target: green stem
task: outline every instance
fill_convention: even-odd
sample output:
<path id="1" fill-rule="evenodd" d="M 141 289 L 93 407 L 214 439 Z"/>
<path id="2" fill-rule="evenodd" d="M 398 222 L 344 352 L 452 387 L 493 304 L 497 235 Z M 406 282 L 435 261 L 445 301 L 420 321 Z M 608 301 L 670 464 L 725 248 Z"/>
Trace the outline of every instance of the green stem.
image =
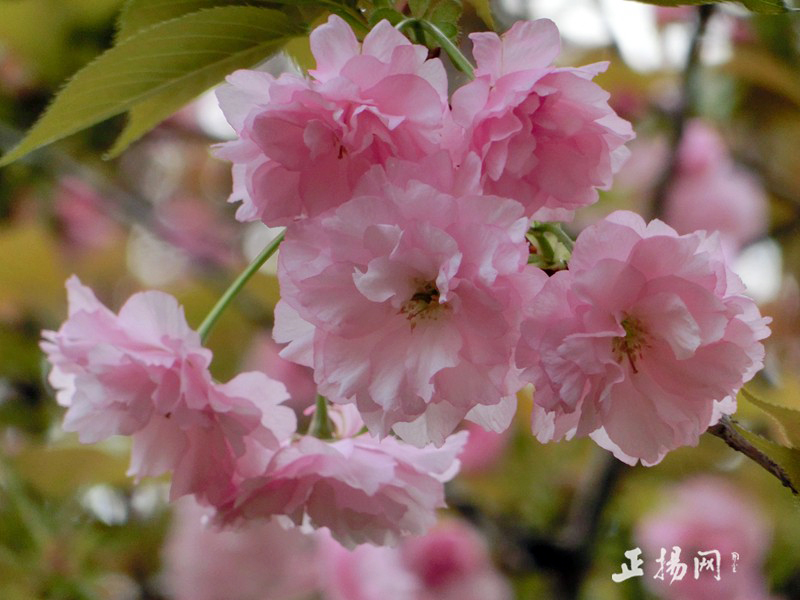
<path id="1" fill-rule="evenodd" d="M 205 341 L 216 322 L 227 307 L 248 281 L 275 252 L 282 241 L 283 241 L 285 232 L 282 232 L 274 238 L 234 281 L 229 287 L 204 319 L 198 329 L 198 333 L 200 334 L 201 342 Z"/>
<path id="2" fill-rule="evenodd" d="M 324 396 L 318 394 L 316 400 L 316 407 L 309 427 L 308 434 L 319 439 L 333 439 L 333 433 L 327 410 L 327 401 Z"/>
<path id="3" fill-rule="evenodd" d="M 555 259 L 555 252 L 550 242 L 546 237 L 543 231 L 538 230 L 534 230 L 533 234 L 542 256 L 547 263 L 553 263 Z"/>
<path id="4" fill-rule="evenodd" d="M 574 242 L 570 236 L 563 230 L 560 224 L 554 223 L 539 223 L 533 228 L 539 230 L 546 232 L 552 233 L 571 253 L 574 247 Z"/>
<path id="5" fill-rule="evenodd" d="M 447 54 L 455 67 L 466 74 L 472 79 L 475 78 L 473 66 L 448 36 L 443 33 L 437 26 L 427 20 L 414 18 L 407 18 L 398 23 L 395 28 L 400 31 L 409 26 L 420 27 L 434 37 L 440 46 Z"/>

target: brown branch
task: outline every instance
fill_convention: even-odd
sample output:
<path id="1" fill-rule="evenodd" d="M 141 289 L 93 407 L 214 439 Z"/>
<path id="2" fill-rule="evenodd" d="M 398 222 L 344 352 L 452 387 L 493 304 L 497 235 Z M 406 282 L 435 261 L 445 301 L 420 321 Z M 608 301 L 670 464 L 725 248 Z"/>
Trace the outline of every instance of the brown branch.
<path id="1" fill-rule="evenodd" d="M 733 423 L 728 416 L 723 416 L 719 423 L 709 428 L 708 432 L 724 441 L 728 446 L 737 451 L 742 453 L 775 477 L 786 487 L 790 489 L 794 495 L 800 494 L 783 468 L 754 446 L 741 435 L 733 426 Z"/>
<path id="2" fill-rule="evenodd" d="M 629 470 L 628 466 L 613 456 L 610 452 L 597 448 L 591 466 L 577 490 L 571 504 L 567 521 L 559 537 L 559 546 L 569 552 L 574 558 L 570 569 L 558 572 L 558 579 L 561 597 L 572 600 L 579 597 L 581 589 L 591 566 L 599 535 L 602 515 L 615 490 L 620 479 Z"/>
<path id="3" fill-rule="evenodd" d="M 580 591 L 590 570 L 599 535 L 602 514 L 613 494 L 619 480 L 630 468 L 605 450 L 598 448 L 584 479 L 575 492 L 564 527 L 558 535 L 547 534 L 522 525 L 516 520 L 506 516 L 490 515 L 469 500 L 462 490 L 452 484 L 448 485 L 447 502 L 450 507 L 482 530 L 494 548 L 501 567 L 506 573 L 519 575 L 539 571 L 547 571 L 552 575 L 554 584 L 553 597 L 559 600 L 574 600 L 580 597 Z"/>
<path id="4" fill-rule="evenodd" d="M 682 78 L 682 91 L 678 106 L 672 117 L 673 124 L 668 161 L 661 176 L 654 189 L 651 210 L 651 218 L 661 218 L 663 214 L 667 195 L 678 168 L 678 153 L 683 136 L 687 120 L 693 111 L 696 103 L 696 82 L 699 75 L 701 48 L 707 25 L 714 11 L 714 4 L 706 4 L 698 7 L 698 17 L 697 26 L 692 38 Z"/>

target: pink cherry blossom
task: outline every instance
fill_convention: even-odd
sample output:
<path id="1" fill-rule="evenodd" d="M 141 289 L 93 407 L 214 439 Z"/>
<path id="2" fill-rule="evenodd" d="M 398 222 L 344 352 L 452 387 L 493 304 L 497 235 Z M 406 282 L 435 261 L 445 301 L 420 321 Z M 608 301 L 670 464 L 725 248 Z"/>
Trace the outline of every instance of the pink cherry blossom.
<path id="1" fill-rule="evenodd" d="M 753 301 L 744 295 L 742 283 L 726 264 L 717 237 L 700 233 L 678 236 L 674 230 L 656 219 L 648 225 L 636 214 L 620 210 L 582 232 L 576 243 L 568 271 L 556 272 L 538 295 L 529 320 L 523 324 L 517 359 L 536 388 L 533 429 L 540 441 L 588 435 L 624 462 L 652 465 L 660 461 L 667 452 L 683 445 L 695 445 L 700 435 L 723 414 L 735 411 L 735 393 L 763 365 L 764 349 L 760 341 L 768 335 L 767 320 L 761 317 Z"/>
<path id="2" fill-rule="evenodd" d="M 97 442 L 117 433 L 134 437 L 129 474 L 141 477 L 173 472 L 172 498 L 191 493 L 211 503 L 220 503 L 235 490 L 237 461 L 247 454 L 249 464 L 267 463 L 269 453 L 294 432 L 295 420 L 291 410 L 279 405 L 287 396 L 284 386 L 261 373 L 242 373 L 226 384 L 215 383 L 207 370 L 213 355 L 200 344 L 199 335 L 187 325 L 181 305 L 172 297 L 160 292 L 141 292 L 131 297 L 116 315 L 100 303 L 90 290 L 74 276 L 68 280 L 69 317 L 57 332 L 44 331 L 42 346 L 52 366 L 50 382 L 57 390 L 57 401 L 67 408 L 63 429 L 76 432 L 83 443 Z"/>
<path id="3" fill-rule="evenodd" d="M 59 180 L 53 199 L 53 209 L 60 222 L 64 237 L 68 245 L 72 248 L 85 251 L 98 250 L 108 246 L 121 235 L 121 229 L 103 209 L 106 202 L 95 189 L 81 179 L 71 176 L 65 176 Z"/>
<path id="4" fill-rule="evenodd" d="M 285 225 L 300 217 L 318 214 L 347 200 L 360 177 L 374 164 L 383 164 L 390 157 L 419 160 L 437 149 L 449 117 L 446 74 L 439 59 L 427 60 L 427 48 L 412 44 L 387 21 L 378 22 L 360 45 L 349 26 L 338 16 L 330 16 L 327 22 L 311 32 L 311 49 L 318 67 L 310 72 L 310 80 L 286 73 L 277 78 L 259 71 L 236 71 L 218 93 L 220 105 L 240 139 L 221 145 L 217 155 L 233 162 L 234 189 L 230 201 L 243 201 L 237 213 L 238 220 L 262 220 L 269 225 Z"/>
<path id="5" fill-rule="evenodd" d="M 244 363 L 244 368 L 251 370 L 261 370 L 271 378 L 284 384 L 290 397 L 284 404 L 291 407 L 296 413 L 300 413 L 314 404 L 316 397 L 316 385 L 313 378 L 313 371 L 308 367 L 286 360 L 279 355 L 281 348 L 272 338 L 269 333 L 263 332 L 255 335 L 247 352 Z"/>
<path id="6" fill-rule="evenodd" d="M 697 9 L 693 6 L 656 6 L 654 9 L 656 23 L 661 26 L 677 23 L 683 23 L 690 22 L 697 17 Z"/>
<path id="7" fill-rule="evenodd" d="M 177 502 L 171 527 L 163 550 L 164 566 L 163 579 L 166 590 L 174 600 L 296 600 L 309 597 L 318 586 L 318 577 L 313 567 L 318 555 L 317 538 L 304 534 L 296 529 L 285 529 L 277 523 L 266 521 L 252 521 L 235 528 L 219 529 L 210 522 L 211 511 L 186 498 Z"/>
<path id="8" fill-rule="evenodd" d="M 486 544 L 477 532 L 465 523 L 454 520 L 444 520 L 423 536 L 406 538 L 397 548 L 377 547 L 364 545 L 349 551 L 328 537 L 320 536 L 321 583 L 326 600 L 509 600 L 512 596 L 509 585 L 497 572 L 491 563 Z"/>
<path id="9" fill-rule="evenodd" d="M 209 205 L 198 199 L 187 197 L 175 197 L 157 205 L 155 213 L 159 220 L 155 225 L 158 235 L 172 245 L 184 251 L 197 263 L 221 267 L 236 267 L 239 259 L 234 250 L 236 237 L 236 228 Z"/>
<path id="10" fill-rule="evenodd" d="M 516 199 L 524 204 L 527 215 L 540 220 L 570 220 L 574 210 L 597 201 L 597 188 L 606 189 L 628 153 L 623 144 L 634 137 L 630 124 L 616 115 L 608 104 L 609 94 L 590 80 L 606 68 L 605 62 L 578 68 L 557 68 L 550 65 L 560 51 L 559 33 L 552 21 L 542 19 L 532 22 L 518 22 L 501 37 L 491 32 L 470 34 L 476 65 L 475 80 L 457 90 L 452 97 L 453 119 L 465 130 L 466 143 L 454 144 L 454 155 L 467 151 L 475 152 L 482 160 L 482 182 L 486 193 Z"/>
<path id="11" fill-rule="evenodd" d="M 769 546 L 769 531 L 760 509 L 743 493 L 723 480 L 707 476 L 692 479 L 674 488 L 664 498 L 665 506 L 644 517 L 636 528 L 635 539 L 646 557 L 644 581 L 651 590 L 666 600 L 704 600 L 708 598 L 723 598 L 731 600 L 766 600 L 771 597 L 767 592 L 762 564 Z M 655 577 L 659 566 L 656 560 L 664 547 L 667 560 L 674 546 L 681 547 L 680 561 L 688 565 L 687 572 L 683 579 L 672 583 L 669 574 L 663 579 Z M 712 551 L 719 552 L 719 563 L 709 570 L 700 571 L 695 579 L 694 562 L 698 551 L 713 553 L 705 555 L 710 559 L 718 558 Z M 719 581 L 714 577 L 716 566 L 720 566 Z"/>
<path id="12" fill-rule="evenodd" d="M 693 120 L 687 126 L 679 148 L 677 172 L 668 192 L 665 205 L 665 220 L 680 233 L 689 233 L 695 230 L 719 231 L 723 242 L 733 255 L 745 243 L 753 240 L 766 231 L 768 204 L 763 188 L 754 176 L 734 165 L 719 134 L 703 121 Z"/>
<path id="13" fill-rule="evenodd" d="M 349 550 L 329 536 L 319 535 L 319 551 L 318 560 L 321 587 L 324 591 L 323 596 L 324 600 L 418 600 L 421 589 L 421 585 L 417 578 L 404 566 L 399 548 L 374 546 L 366 543 Z"/>
<path id="14" fill-rule="evenodd" d="M 735 164 L 720 134 L 708 123 L 697 118 L 687 123 L 678 151 L 676 168 L 664 201 L 664 220 L 682 235 L 698 230 L 719 231 L 723 248 L 729 257 L 735 255 L 743 245 L 763 235 L 767 231 L 769 206 L 763 187 L 754 175 Z M 614 189 L 645 209 L 644 199 L 653 195 L 655 186 L 665 170 L 670 150 L 668 142 L 664 137 L 638 138 L 630 147 L 631 156 L 617 176 Z"/>
<path id="15" fill-rule="evenodd" d="M 305 436 L 283 446 L 274 456 L 262 475 L 244 480 L 234 501 L 220 510 L 220 521 L 227 522 L 277 516 L 281 522 L 298 526 L 309 525 L 314 528 L 326 527 L 339 542 L 351 548 L 358 544 L 395 545 L 401 536 L 422 534 L 436 522 L 435 510 L 445 506 L 443 484 L 455 475 L 459 466 L 457 458 L 468 434 L 462 432 L 449 437 L 441 448 L 417 448 L 392 438 L 380 441 L 368 434 L 331 441 Z"/>
<path id="16" fill-rule="evenodd" d="M 374 170 L 365 177 L 354 198 L 336 210 L 292 226 L 280 251 L 278 272 L 283 295 L 276 311 L 275 335 L 278 342 L 292 342 L 282 355 L 312 367 L 321 393 L 335 402 L 355 402 L 369 429 L 381 437 L 392 429 L 411 444 L 442 443 L 465 416 L 493 430 L 505 430 L 515 409 L 515 394 L 521 386 L 512 358 L 524 309 L 547 278 L 541 270 L 526 266 L 529 251 L 525 238 L 528 221 L 516 201 L 473 193 L 456 197 L 424 182 L 430 164 L 417 166 L 417 179 L 410 179 L 405 167 Z"/>
<path id="17" fill-rule="evenodd" d="M 481 426 L 468 422 L 465 428 L 469 434 L 468 440 L 459 458 L 462 464 L 461 473 L 483 472 L 489 470 L 499 462 L 511 439 L 512 427 L 500 432 L 486 430 Z"/>
<path id="18" fill-rule="evenodd" d="M 408 538 L 400 547 L 404 565 L 421 582 L 422 592 L 417 596 L 418 600 L 509 600 L 513 597 L 510 587 L 492 565 L 486 541 L 474 529 L 463 522 L 451 519 L 442 521 L 425 536 Z"/>

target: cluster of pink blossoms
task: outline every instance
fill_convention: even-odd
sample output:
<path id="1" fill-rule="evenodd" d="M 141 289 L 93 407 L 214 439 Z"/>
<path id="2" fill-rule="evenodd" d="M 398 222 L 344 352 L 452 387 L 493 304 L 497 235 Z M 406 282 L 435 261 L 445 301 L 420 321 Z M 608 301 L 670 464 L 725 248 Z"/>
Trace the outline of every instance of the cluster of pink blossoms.
<path id="1" fill-rule="evenodd" d="M 435 509 L 444 505 L 443 483 L 454 476 L 466 433 L 453 434 L 464 418 L 499 433 L 507 428 L 516 409 L 516 394 L 529 383 L 535 386 L 534 432 L 541 441 L 588 434 L 623 460 L 653 464 L 679 445 L 694 444 L 708 426 L 735 409 L 735 393 L 762 365 L 766 323 L 725 262 L 715 237 L 700 233 L 681 236 L 658 220 L 648 225 L 633 213 L 616 213 L 580 234 L 567 270 L 551 275 L 530 264 L 529 228 L 533 220 L 569 219 L 577 208 L 593 203 L 625 158 L 632 128 L 608 107 L 608 94 L 591 81 L 606 65 L 570 69 L 551 66 L 561 44 L 554 24 L 546 20 L 517 24 L 504 35 L 472 34 L 475 77 L 448 98 L 444 66 L 383 21 L 360 43 L 345 22 L 334 16 L 310 35 L 317 66 L 308 78 L 239 70 L 219 92 L 220 104 L 240 138 L 219 147 L 218 154 L 232 161 L 237 218 L 287 226 L 277 266 L 282 295 L 275 312 L 275 339 L 286 344 L 281 356 L 312 369 L 317 392 L 327 399 L 336 426 L 333 440 L 298 433 L 284 387 L 263 374 L 244 373 L 225 385 L 213 381 L 207 370 L 211 357 L 173 299 L 156 291 L 135 296 L 114 316 L 74 279 L 70 283 L 70 317 L 58 332 L 46 332 L 44 347 L 54 368 L 50 378 L 67 410 L 66 427 L 92 442 L 117 433 L 134 436 L 133 474 L 173 473 L 173 496 L 191 494 L 216 509 L 220 523 L 266 517 L 303 528 L 327 527 L 342 544 L 394 544 L 402 535 L 423 533 L 435 520 Z"/>
<path id="2" fill-rule="evenodd" d="M 323 531 L 307 536 L 296 529 L 285 530 L 274 522 L 252 521 L 239 528 L 220 530 L 203 521 L 211 516 L 208 510 L 190 501 L 182 500 L 176 504 L 175 518 L 165 544 L 163 581 L 170 597 L 179 600 L 296 600 L 314 597 L 320 600 L 509 600 L 513 597 L 510 585 L 493 565 L 486 542 L 476 530 L 465 522 L 453 519 L 444 519 L 423 536 L 407 538 L 394 548 L 363 545 L 349 552 Z"/>
<path id="3" fill-rule="evenodd" d="M 357 543 L 394 544 L 404 535 L 424 533 L 435 521 L 435 510 L 444 506 L 443 483 L 455 475 L 466 432 L 450 436 L 441 448 L 417 448 L 392 439 L 381 440 L 362 432 L 362 421 L 351 409 L 338 415 L 335 441 L 297 434 L 295 413 L 282 403 L 289 398 L 284 385 L 261 372 L 244 372 L 225 384 L 215 383 L 208 370 L 212 354 L 200 344 L 199 335 L 186 324 L 182 309 L 174 298 L 161 292 L 146 292 L 133 295 L 116 315 L 101 304 L 75 276 L 68 281 L 69 318 L 57 332 L 45 331 L 42 345 L 52 366 L 49 381 L 58 391 L 58 402 L 67 407 L 63 428 L 77 432 L 82 442 L 96 442 L 119 434 L 133 437 L 130 474 L 139 477 L 172 473 L 171 499 L 190 494 L 202 503 L 218 509 L 218 521 L 232 521 L 247 517 L 278 517 L 283 525 L 327 527 L 340 542 L 351 547 Z"/>

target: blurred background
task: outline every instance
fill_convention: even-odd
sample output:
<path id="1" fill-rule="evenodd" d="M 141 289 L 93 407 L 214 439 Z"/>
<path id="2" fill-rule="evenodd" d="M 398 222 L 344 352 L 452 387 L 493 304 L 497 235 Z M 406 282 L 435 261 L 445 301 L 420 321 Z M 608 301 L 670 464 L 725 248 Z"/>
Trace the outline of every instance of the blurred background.
<path id="1" fill-rule="evenodd" d="M 800 513 L 797 501 L 777 480 L 708 434 L 697 448 L 680 448 L 655 468 L 610 466 L 608 457 L 588 439 L 542 446 L 529 433 L 530 397 L 506 435 L 476 433 L 463 458 L 465 469 L 448 490 L 453 508 L 430 536 L 393 550 L 364 549 L 346 554 L 325 536 L 307 538 L 266 526 L 221 534 L 202 528 L 202 510 L 188 503 L 168 505 L 164 480 L 133 481 L 126 477 L 129 447 L 125 438 L 85 447 L 59 427 L 62 412 L 46 382 L 46 366 L 38 346 L 42 329 L 55 329 L 66 316 L 65 279 L 74 272 L 114 311 L 136 290 L 156 287 L 178 297 L 195 327 L 235 275 L 274 234 L 261 224 L 238 224 L 226 199 L 230 192 L 230 166 L 212 157 L 209 146 L 231 136 L 212 94 L 206 94 L 159 126 L 114 161 L 101 158 L 125 123 L 116 117 L 0 170 L 0 599 L 66 599 L 289 600 L 295 598 L 390 600 L 395 598 L 481 600 L 574 597 L 590 599 L 800 599 Z M 766 369 L 749 388 L 773 403 L 800 410 L 800 22 L 796 16 L 755 16 L 734 4 L 666 9 L 626 0 L 505 0 L 490 4 L 499 31 L 520 19 L 551 17 L 562 31 L 564 48 L 558 63 L 573 66 L 608 60 L 612 65 L 596 81 L 611 93 L 611 104 L 637 131 L 630 159 L 599 203 L 579 213 L 571 232 L 618 208 L 665 219 L 682 233 L 697 229 L 719 229 L 726 250 L 763 312 L 773 318 Z M 0 150 L 14 145 L 69 76 L 111 44 L 121 0 L 0 0 Z M 298 411 L 314 396 L 309 373 L 281 362 L 269 334 L 279 290 L 269 262 L 209 337 L 215 377 L 225 381 L 241 369 L 262 369 L 294 386 Z M 735 417 L 750 429 L 780 441 L 783 434 L 762 411 L 742 401 Z M 668 560 L 676 545 L 688 570 L 682 583 L 657 579 L 658 559 Z M 300 40 L 267 66 L 276 72 L 309 62 L 307 44 Z M 645 576 L 614 582 L 629 549 L 640 549 Z M 697 551 L 719 550 L 719 582 L 709 571 L 694 579 Z M 465 4 L 464 33 L 486 28 L 469 3 Z M 699 27 L 704 34 L 701 51 L 686 64 Z M 558 553 L 577 539 L 580 552 Z"/>

